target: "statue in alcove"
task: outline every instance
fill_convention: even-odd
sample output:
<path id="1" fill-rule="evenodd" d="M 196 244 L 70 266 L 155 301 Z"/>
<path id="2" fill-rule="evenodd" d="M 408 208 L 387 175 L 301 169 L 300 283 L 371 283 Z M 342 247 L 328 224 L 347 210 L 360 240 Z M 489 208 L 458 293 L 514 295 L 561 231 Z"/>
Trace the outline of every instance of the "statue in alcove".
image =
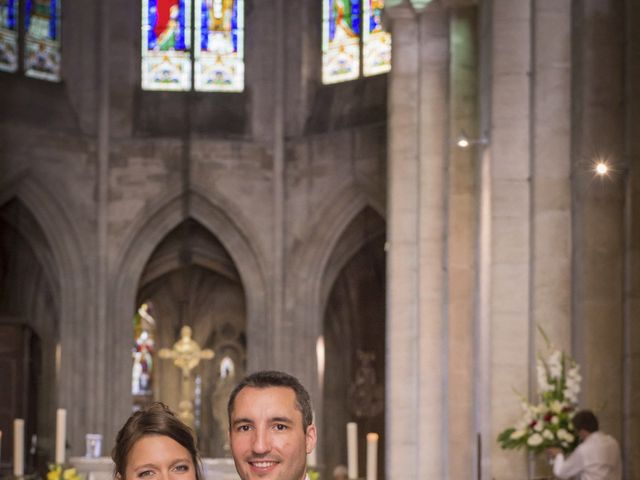
<path id="1" fill-rule="evenodd" d="M 212 406 L 213 416 L 216 422 L 218 435 L 215 436 L 221 440 L 223 456 L 228 456 L 230 451 L 227 432 L 228 424 L 227 404 L 231 392 L 235 386 L 235 365 L 233 361 L 230 357 L 226 356 L 220 361 L 220 375 L 215 385 L 212 397 Z"/>
<path id="2" fill-rule="evenodd" d="M 373 364 L 375 360 L 375 353 L 369 351 L 357 350 L 358 364 L 353 383 L 349 386 L 348 396 L 351 409 L 354 415 L 359 418 L 372 418 L 382 413 L 384 406 L 384 389 L 383 385 L 377 383 L 376 373 Z"/>

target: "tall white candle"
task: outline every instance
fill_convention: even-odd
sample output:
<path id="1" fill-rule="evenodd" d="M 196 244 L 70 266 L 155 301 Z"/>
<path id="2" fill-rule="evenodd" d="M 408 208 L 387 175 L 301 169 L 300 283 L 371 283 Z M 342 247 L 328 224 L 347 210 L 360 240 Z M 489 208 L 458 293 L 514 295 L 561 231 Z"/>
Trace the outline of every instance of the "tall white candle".
<path id="1" fill-rule="evenodd" d="M 377 480 L 377 458 L 378 440 L 379 436 L 375 433 L 368 433 L 366 439 L 367 437 L 367 467 L 366 480 Z"/>
<path id="2" fill-rule="evenodd" d="M 64 464 L 65 460 L 66 431 L 66 409 L 57 409 L 56 416 L 56 432 L 55 455 L 55 464 Z"/>
<path id="3" fill-rule="evenodd" d="M 14 476 L 24 476 L 24 419 L 14 419 L 14 444 L 13 467 Z"/>
<path id="4" fill-rule="evenodd" d="M 357 434 L 357 424 L 354 422 L 348 422 L 347 425 L 347 443 L 348 465 L 348 479 L 358 479 L 358 457 Z"/>

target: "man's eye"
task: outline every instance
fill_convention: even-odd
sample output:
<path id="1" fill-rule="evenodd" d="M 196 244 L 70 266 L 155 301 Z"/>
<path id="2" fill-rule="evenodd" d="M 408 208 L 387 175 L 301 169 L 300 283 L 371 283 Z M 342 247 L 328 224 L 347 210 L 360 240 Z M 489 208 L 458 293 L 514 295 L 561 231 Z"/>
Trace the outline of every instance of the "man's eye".
<path id="1" fill-rule="evenodd" d="M 273 427 L 277 430 L 280 431 L 284 431 L 288 429 L 288 427 L 286 425 L 282 424 L 277 424 Z"/>
<path id="2" fill-rule="evenodd" d="M 237 431 L 242 432 L 246 432 L 250 430 L 250 425 L 240 425 L 237 427 Z"/>

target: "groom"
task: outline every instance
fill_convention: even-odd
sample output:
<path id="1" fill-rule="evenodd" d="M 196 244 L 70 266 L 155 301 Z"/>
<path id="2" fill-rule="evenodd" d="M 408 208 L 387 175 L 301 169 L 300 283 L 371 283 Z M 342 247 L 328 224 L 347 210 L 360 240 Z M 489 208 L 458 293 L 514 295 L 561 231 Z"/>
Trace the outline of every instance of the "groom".
<path id="1" fill-rule="evenodd" d="M 231 393 L 228 404 L 230 446 L 236 469 L 242 480 L 262 479 L 285 480 L 299 480 L 308 479 L 306 472 L 306 456 L 314 450 L 316 443 L 316 428 L 313 422 L 312 409 L 309 394 L 296 378 L 284 372 L 272 371 L 262 371 L 250 375 L 243 379 Z"/>

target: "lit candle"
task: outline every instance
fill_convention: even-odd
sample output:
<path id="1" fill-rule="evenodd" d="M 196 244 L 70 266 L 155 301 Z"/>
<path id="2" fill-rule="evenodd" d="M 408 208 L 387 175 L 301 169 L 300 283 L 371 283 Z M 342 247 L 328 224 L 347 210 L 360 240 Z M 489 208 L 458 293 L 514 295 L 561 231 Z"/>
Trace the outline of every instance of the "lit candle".
<path id="1" fill-rule="evenodd" d="M 14 419 L 14 447 L 13 470 L 14 476 L 23 476 L 24 472 L 24 419 Z"/>
<path id="2" fill-rule="evenodd" d="M 375 433 L 368 433 L 366 439 L 367 437 L 367 467 L 366 480 L 377 480 L 377 456 L 378 440 L 379 436 Z"/>
<path id="3" fill-rule="evenodd" d="M 66 429 L 66 409 L 57 409 L 56 416 L 56 432 L 55 455 L 55 463 L 60 465 L 64 464 L 65 460 Z"/>
<path id="4" fill-rule="evenodd" d="M 354 422 L 349 422 L 347 425 L 347 450 L 348 456 L 348 479 L 358 479 L 358 463 L 357 430 L 357 424 Z"/>

